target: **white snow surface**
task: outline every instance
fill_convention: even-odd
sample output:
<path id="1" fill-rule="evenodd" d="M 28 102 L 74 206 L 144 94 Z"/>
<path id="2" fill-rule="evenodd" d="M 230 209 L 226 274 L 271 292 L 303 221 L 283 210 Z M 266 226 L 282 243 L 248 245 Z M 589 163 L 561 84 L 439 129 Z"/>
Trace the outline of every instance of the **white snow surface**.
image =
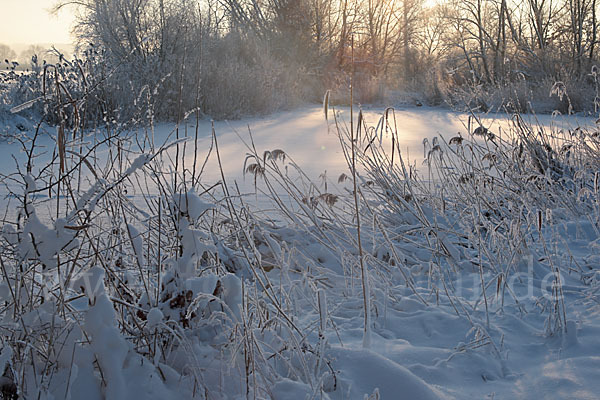
<path id="1" fill-rule="evenodd" d="M 243 193 L 254 192 L 254 178 L 244 171 L 246 156 L 253 144 L 259 153 L 266 151 L 283 150 L 288 160 L 294 161 L 315 183 L 324 175 L 335 182 L 341 173 L 347 173 L 347 165 L 334 126 L 326 123 L 322 106 L 312 106 L 265 116 L 229 121 L 215 121 L 214 125 L 219 147 L 222 168 L 229 186 L 237 183 Z M 422 107 L 397 110 L 390 123 L 398 128 L 400 145 L 405 161 L 419 170 L 423 170 L 424 150 L 423 142 L 441 135 L 447 140 L 459 133 L 464 135 L 469 125 L 478 126 L 478 121 L 466 114 L 437 108 Z M 201 120 L 196 130 L 195 121 L 189 119 L 176 126 L 172 123 L 161 123 L 151 129 L 141 128 L 131 132 L 139 137 L 147 135 L 157 148 L 167 143 L 170 156 L 175 157 L 174 142 L 186 143 L 186 165 L 189 170 L 194 162 L 193 149 L 198 147 L 197 168 L 199 170 L 211 148 L 212 136 L 211 132 L 212 120 Z M 559 129 L 573 129 L 581 124 L 588 125 L 594 124 L 595 118 L 576 116 L 524 115 L 525 120 L 538 123 L 543 126 Z M 5 157 L 0 157 L 0 172 L 9 174 L 15 172 L 15 161 L 23 167 L 26 163 L 27 155 L 20 144 L 13 140 L 0 143 L 0 151 Z M 37 146 L 47 150 L 37 157 L 33 164 L 42 165 L 50 160 L 54 143 L 50 137 L 56 135 L 52 127 L 42 127 L 40 136 L 36 141 Z M 490 114 L 477 117 L 483 125 L 501 136 L 506 130 L 507 116 L 503 114 Z M 214 152 L 202 170 L 202 182 L 207 186 L 221 180 L 221 172 Z M 125 177 L 149 161 L 150 154 L 141 154 L 132 158 L 128 164 L 122 166 L 122 173 Z M 362 114 L 367 126 L 377 126 L 384 109 L 366 108 Z M 349 107 L 329 108 L 329 121 L 333 124 L 333 113 L 338 112 L 339 125 L 349 127 Z M 109 147 L 116 151 L 114 146 L 102 146 L 92 153 L 96 160 L 97 168 L 103 168 L 107 162 Z M 0 206 L 6 206 L 11 196 L 4 186 L 0 186 Z M 99 133 L 90 133 L 83 142 L 89 144 L 93 139 L 102 140 L 105 134 L 99 128 Z M 18 131 L 11 125 L 14 120 L 10 120 L 0 133 L 7 135 Z M 193 211 L 202 212 L 210 205 L 196 204 Z M 386 146 L 391 146 L 391 137 L 384 134 L 382 139 Z M 32 126 L 20 135 L 33 135 Z M 47 197 L 46 193 L 39 191 L 34 195 L 43 198 Z M 72 146 L 73 153 L 79 153 L 79 146 Z M 357 118 L 358 111 L 355 107 L 353 118 Z M 128 196 L 135 197 L 136 193 L 127 192 Z M 73 154 L 74 161 L 79 158 Z M 196 131 L 198 140 L 195 145 Z"/>

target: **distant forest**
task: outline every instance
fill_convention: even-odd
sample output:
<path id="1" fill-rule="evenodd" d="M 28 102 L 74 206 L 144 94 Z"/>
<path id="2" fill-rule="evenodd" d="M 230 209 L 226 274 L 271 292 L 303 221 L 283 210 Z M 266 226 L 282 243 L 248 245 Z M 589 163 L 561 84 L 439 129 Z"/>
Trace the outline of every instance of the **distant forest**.
<path id="1" fill-rule="evenodd" d="M 218 118 L 267 112 L 321 99 L 326 89 L 332 89 L 332 102 L 349 103 L 349 86 L 353 82 L 355 99 L 363 104 L 398 101 L 484 110 L 501 109 L 516 112 L 559 110 L 564 113 L 596 110 L 599 100 L 597 95 L 598 25 L 596 0 L 454 0 L 432 3 L 416 0 L 147 0 L 81 0 L 60 2 L 56 8 L 75 5 L 78 15 L 75 33 L 78 43 L 78 71 L 94 76 L 104 112 L 110 115 L 114 110 L 131 117 L 142 102 L 151 106 L 153 118 L 177 119 L 190 109 Z"/>

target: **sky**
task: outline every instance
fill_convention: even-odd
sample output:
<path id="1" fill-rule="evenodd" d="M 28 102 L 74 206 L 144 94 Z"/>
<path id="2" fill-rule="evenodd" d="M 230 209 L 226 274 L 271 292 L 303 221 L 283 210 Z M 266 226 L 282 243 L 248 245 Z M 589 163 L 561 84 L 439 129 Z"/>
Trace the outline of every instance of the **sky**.
<path id="1" fill-rule="evenodd" d="M 43 44 L 64 45 L 72 42 L 70 31 L 74 22 L 74 16 L 71 9 L 63 8 L 58 15 L 51 15 L 49 11 L 57 0 L 0 0 L 0 43 L 6 44 L 14 48 L 32 44 Z"/>

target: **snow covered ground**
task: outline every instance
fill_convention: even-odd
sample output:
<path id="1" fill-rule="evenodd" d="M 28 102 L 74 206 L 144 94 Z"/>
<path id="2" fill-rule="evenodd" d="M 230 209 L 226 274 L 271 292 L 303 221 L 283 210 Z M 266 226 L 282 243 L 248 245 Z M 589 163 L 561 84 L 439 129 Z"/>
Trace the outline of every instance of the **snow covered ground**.
<path id="1" fill-rule="evenodd" d="M 425 178 L 421 192 L 398 198 L 407 182 L 380 177 L 361 166 L 366 197 L 360 201 L 367 288 L 361 278 L 351 182 L 337 179 L 349 170 L 335 128 L 326 124 L 320 106 L 259 118 L 215 123 L 221 163 L 231 191 L 236 181 L 242 193 L 254 192 L 254 175 L 242 171 L 256 159 L 246 157 L 250 128 L 257 155 L 279 167 L 299 188 L 230 200 L 249 213 L 229 216 L 225 200 L 189 192 L 168 200 L 186 223 L 177 222 L 170 238 L 160 238 L 153 218 L 162 212 L 144 206 L 149 194 L 161 197 L 160 186 L 125 178 L 122 188 L 123 212 L 107 226 L 98 221 L 99 236 L 95 240 L 78 239 L 92 247 L 115 227 L 123 225 L 123 241 L 107 242 L 106 260 L 125 271 L 116 273 L 139 297 L 116 296 L 120 292 L 92 250 L 89 262 L 77 263 L 98 290 L 84 292 L 59 314 L 52 309 L 54 298 L 27 313 L 23 325 L 42 331 L 55 318 L 66 352 L 37 350 L 33 365 L 46 365 L 41 373 L 10 358 L 24 341 L 34 347 L 45 340 L 9 334 L 20 329 L 6 309 L 3 315 L 3 348 L 0 359 L 7 371 L 2 375 L 27 389 L 26 399 L 41 392 L 41 398 L 137 398 L 413 399 L 597 399 L 600 395 L 600 236 L 597 186 L 584 190 L 576 185 L 599 178 L 575 176 L 563 187 L 579 189 L 579 195 L 559 194 L 556 183 L 533 180 L 530 193 L 501 185 L 499 189 L 467 185 L 477 174 L 469 171 L 451 182 L 465 182 L 465 187 L 438 187 Z M 480 139 L 468 136 L 468 116 L 436 109 L 420 108 L 396 112 L 399 148 L 423 177 L 428 175 L 424 157 L 434 149 L 434 137 L 441 134 L 449 143 L 460 132 L 466 143 L 442 145 L 441 150 L 459 153 Z M 77 231 L 63 228 L 73 221 L 52 222 L 55 203 L 40 192 L 34 202 L 38 218 L 26 217 L 24 226 L 3 229 L 4 241 L 22 258 L 9 256 L 14 269 L 34 258 L 45 267 L 73 255 L 70 244 Z M 15 171 L 14 160 L 23 168 L 26 158 L 17 144 L 1 143 L 0 172 L 8 176 Z M 201 165 L 211 146 L 211 122 L 202 120 L 198 128 L 197 165 Z M 197 193 L 222 179 L 214 151 L 205 167 Z M 129 176 L 151 165 L 138 151 L 123 157 L 121 173 Z M 593 125 L 593 119 L 554 119 L 540 116 L 542 126 L 572 131 L 581 123 Z M 99 171 L 121 159 L 114 148 L 98 148 L 94 165 Z M 172 259 L 164 260 L 161 277 L 143 277 L 156 267 L 156 260 L 171 250 L 159 241 L 181 242 Z M 509 125 L 503 117 L 482 119 L 488 130 L 504 138 Z M 172 124 L 155 127 L 154 146 L 176 139 Z M 38 168 L 51 159 L 53 138 L 41 137 L 37 145 L 48 148 L 35 162 Z M 322 200 L 327 192 L 340 196 L 330 204 L 299 200 L 300 192 Z M 10 289 L 17 279 L 4 278 L 0 294 L 6 304 L 12 304 Z M 267 171 L 257 176 L 257 187 L 266 192 L 267 181 L 276 182 L 277 173 Z M 12 222 L 18 210 L 5 187 L 1 193 L 10 208 L 6 219 Z M 186 142 L 184 162 L 188 168 L 194 163 L 193 142 Z M 190 122 L 179 127 L 179 136 L 196 136 L 196 127 Z M 124 302 L 136 303 L 139 318 L 122 311 Z M 378 125 L 377 110 L 364 112 L 368 125 Z M 499 159 L 503 155 L 486 141 L 481 147 Z M 202 221 L 217 207 L 225 217 L 211 216 L 208 229 Z M 236 239 L 226 243 L 215 239 L 223 230 Z M 39 238 L 14 240 L 19 229 Z M 237 218 L 244 220 L 232 234 L 226 226 Z M 97 193 L 90 189 L 79 203 L 86 205 Z M 145 285 L 156 285 L 161 296 L 152 296 Z M 162 157 L 173 160 L 177 151 L 172 146 Z M 391 148 L 391 136 L 383 137 L 381 149 Z M 8 189 L 17 191 L 18 183 L 5 178 Z M 292 162 L 300 166 L 307 176 L 301 180 Z M 216 268 L 205 254 L 218 253 Z M 365 329 L 365 303 L 370 321 Z M 130 255 L 117 263 L 118 253 Z M 283 149 L 286 159 L 273 155 Z M 373 184 L 383 189 L 366 192 Z M 492 176 L 503 176 L 500 166 Z"/>
<path id="2" fill-rule="evenodd" d="M 259 152 L 281 149 L 298 164 L 311 180 L 318 182 L 323 173 L 334 182 L 341 173 L 349 172 L 334 126 L 326 123 L 322 107 L 314 106 L 291 111 L 280 112 L 268 116 L 229 121 L 215 121 L 214 126 L 221 155 L 221 162 L 226 179 L 231 183 L 236 182 L 244 193 L 254 192 L 254 180 L 244 174 L 244 164 L 251 145 L 250 132 L 256 148 Z M 447 141 L 458 133 L 465 134 L 469 125 L 479 126 L 475 118 L 469 123 L 469 115 L 442 109 L 423 107 L 396 110 L 396 125 L 399 133 L 400 149 L 406 162 L 424 173 L 425 169 L 423 162 L 425 155 L 423 141 L 442 135 Z M 541 116 L 524 115 L 524 120 L 538 123 L 542 126 L 559 130 L 571 129 L 594 124 L 594 119 L 590 117 L 539 115 Z M 6 174 L 14 173 L 17 162 L 22 168 L 26 163 L 27 155 L 21 144 L 15 141 L 0 143 L 0 172 Z M 172 123 L 159 123 L 152 131 L 146 128 L 128 132 L 130 135 L 153 138 L 156 147 L 176 140 L 176 125 Z M 197 165 L 201 165 L 211 150 L 212 121 L 200 119 L 197 131 Z M 53 127 L 45 127 L 35 144 L 44 150 L 34 162 L 42 166 L 51 159 L 57 130 Z M 193 152 L 196 126 L 193 115 L 179 126 L 179 137 L 189 137 L 185 161 L 189 169 L 193 163 Z M 492 131 L 506 136 L 507 117 L 502 114 L 479 115 L 481 123 Z M 202 181 L 207 187 L 221 179 L 219 165 L 213 151 L 202 174 Z M 31 137 L 34 125 L 16 115 L 4 124 L 2 134 L 19 131 L 14 127 L 19 124 L 28 127 L 22 135 Z M 377 126 L 384 109 L 366 108 L 364 112 L 364 120 L 368 126 Z M 106 164 L 108 157 L 108 149 L 117 147 L 112 142 L 111 146 L 101 146 L 92 154 L 99 165 Z M 348 107 L 338 109 L 340 125 L 348 126 L 350 111 Z M 107 133 L 101 131 L 96 135 L 88 134 L 85 141 L 89 145 L 95 140 L 102 140 Z M 0 207 L 5 208 L 7 191 L 5 187 L 0 187 Z M 384 146 L 391 146 L 390 135 L 383 135 Z M 130 145 L 135 139 L 126 140 L 124 146 Z M 175 152 L 171 147 L 170 154 L 175 158 Z M 78 151 L 77 144 L 72 149 Z M 355 119 L 358 113 L 355 109 Z"/>

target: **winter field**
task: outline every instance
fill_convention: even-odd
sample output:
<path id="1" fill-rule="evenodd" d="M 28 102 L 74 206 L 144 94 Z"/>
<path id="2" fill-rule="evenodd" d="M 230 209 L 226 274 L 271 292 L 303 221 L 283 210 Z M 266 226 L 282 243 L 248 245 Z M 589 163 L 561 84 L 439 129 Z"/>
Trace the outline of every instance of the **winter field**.
<path id="1" fill-rule="evenodd" d="M 4 212 L 0 250 L 1 392 L 4 398 L 53 399 L 530 399 L 597 399 L 600 392 L 600 140 L 594 118 L 470 115 L 430 108 L 352 110 L 337 110 L 326 104 L 266 116 L 212 124 L 191 114 L 184 122 L 133 129 L 109 126 L 85 132 L 29 125 L 17 130 L 18 116 L 4 122 L 5 133 L 20 132 L 17 137 L 0 144 L 1 204 Z"/>

